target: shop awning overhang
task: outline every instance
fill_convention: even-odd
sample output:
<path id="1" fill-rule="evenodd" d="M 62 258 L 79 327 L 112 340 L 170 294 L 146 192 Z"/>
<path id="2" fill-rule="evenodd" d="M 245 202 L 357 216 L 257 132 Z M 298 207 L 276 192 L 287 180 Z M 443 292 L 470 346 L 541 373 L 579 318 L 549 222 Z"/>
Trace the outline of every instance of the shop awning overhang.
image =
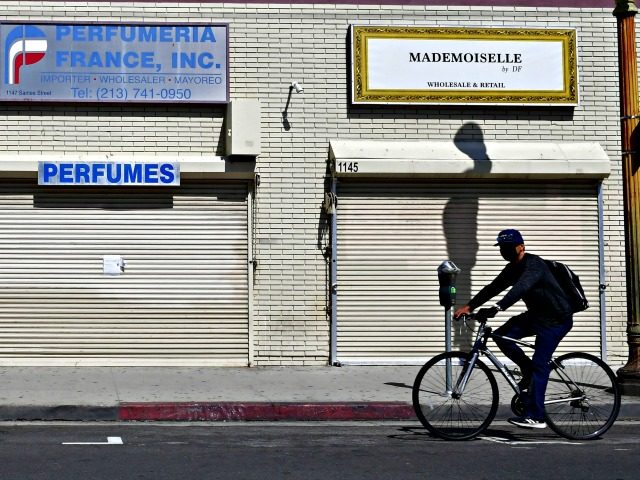
<path id="1" fill-rule="evenodd" d="M 0 178 L 37 178 L 39 161 L 56 162 L 140 162 L 152 162 L 165 161 L 178 162 L 180 166 L 180 174 L 182 179 L 253 179 L 255 175 L 255 156 L 252 160 L 222 157 L 213 155 L 164 155 L 142 154 L 103 154 L 95 153 L 64 154 L 58 153 L 26 154 L 16 154 L 2 153 L 0 157 Z"/>
<path id="2" fill-rule="evenodd" d="M 599 143 L 593 142 L 475 142 L 364 140 L 330 140 L 330 157 L 332 172 L 339 177 L 403 177 L 491 179 L 602 179 L 609 176 L 611 168 L 609 157 Z"/>

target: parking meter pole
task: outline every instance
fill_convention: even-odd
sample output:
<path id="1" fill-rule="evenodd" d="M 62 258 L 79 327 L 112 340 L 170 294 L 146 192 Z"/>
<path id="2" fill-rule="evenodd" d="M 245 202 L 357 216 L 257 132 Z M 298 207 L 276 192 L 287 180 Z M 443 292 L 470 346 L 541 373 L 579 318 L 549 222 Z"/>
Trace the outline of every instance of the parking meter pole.
<path id="1" fill-rule="evenodd" d="M 452 308 L 455 304 L 456 290 L 456 278 L 460 270 L 452 261 L 448 260 L 440 264 L 438 268 L 439 292 L 439 297 L 440 303 L 445 309 L 445 348 L 447 352 L 452 351 L 452 342 L 451 338 L 452 324 Z M 451 358 L 446 359 L 446 387 L 448 392 L 452 392 Z"/>
<path id="2" fill-rule="evenodd" d="M 445 327 L 446 331 L 445 336 L 445 350 L 448 352 L 452 351 L 452 337 L 451 333 L 452 329 L 452 308 L 445 308 Z"/>
<path id="3" fill-rule="evenodd" d="M 452 341 L 451 337 L 452 323 L 452 308 L 445 308 L 445 350 L 448 352 L 452 351 Z M 446 391 L 451 394 L 452 391 L 452 377 L 451 358 L 446 358 Z"/>

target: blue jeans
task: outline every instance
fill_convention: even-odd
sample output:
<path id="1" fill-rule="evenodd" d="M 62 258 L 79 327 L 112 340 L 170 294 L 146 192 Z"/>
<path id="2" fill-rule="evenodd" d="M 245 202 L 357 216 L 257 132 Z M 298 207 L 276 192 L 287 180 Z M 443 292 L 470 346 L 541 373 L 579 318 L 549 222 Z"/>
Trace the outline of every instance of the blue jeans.
<path id="1" fill-rule="evenodd" d="M 566 317 L 561 324 L 549 326 L 541 324 L 540 319 L 529 312 L 525 312 L 510 319 L 495 331 L 496 334 L 517 339 L 536 335 L 534 355 L 531 359 L 523 352 L 522 348 L 513 342 L 506 340 L 495 339 L 497 345 L 506 356 L 519 366 L 525 380 L 530 378 L 529 393 L 523 400 L 525 404 L 525 415 L 535 420 L 544 420 L 544 399 L 551 368 L 550 361 L 555 350 L 560 342 L 572 328 L 573 324 L 571 316 Z"/>

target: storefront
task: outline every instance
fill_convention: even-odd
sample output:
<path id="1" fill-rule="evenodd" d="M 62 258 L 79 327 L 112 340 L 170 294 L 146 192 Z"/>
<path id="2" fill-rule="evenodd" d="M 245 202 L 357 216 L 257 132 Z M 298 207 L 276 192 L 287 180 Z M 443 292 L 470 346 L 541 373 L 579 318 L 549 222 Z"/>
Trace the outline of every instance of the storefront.
<path id="1" fill-rule="evenodd" d="M 561 351 L 584 350 L 600 355 L 605 351 L 604 310 L 601 306 L 602 258 L 600 182 L 609 175 L 609 160 L 603 149 L 594 143 L 537 144 L 424 142 L 333 141 L 331 152 L 333 171 L 337 181 L 336 219 L 337 253 L 336 343 L 338 363 L 418 363 L 444 349 L 444 309 L 438 304 L 436 271 L 441 261 L 452 260 L 462 270 L 458 277 L 457 290 L 458 305 L 463 304 L 500 271 L 504 263 L 493 245 L 498 231 L 508 227 L 524 231 L 527 251 L 568 263 L 579 273 L 590 302 L 590 309 L 575 316 L 575 327 L 562 345 Z M 469 348 L 472 333 L 456 327 L 454 334 L 454 346 L 459 349 Z M 524 310 L 521 302 L 510 309 L 509 315 Z"/>
<path id="2" fill-rule="evenodd" d="M 251 249 L 251 171 L 224 181 L 224 173 L 199 171 L 198 176 L 214 178 L 194 180 L 194 162 L 172 162 L 181 165 L 183 179 L 176 186 L 40 185 L 32 179 L 4 180 L 0 186 L 0 224 L 2 228 L 0 255 L 3 266 L 0 288 L 1 317 L 0 356 L 5 363 L 57 365 L 247 365 L 251 363 L 250 335 Z M 132 163 L 115 161 L 105 165 L 114 168 Z M 209 164 L 225 166 L 222 159 Z"/>

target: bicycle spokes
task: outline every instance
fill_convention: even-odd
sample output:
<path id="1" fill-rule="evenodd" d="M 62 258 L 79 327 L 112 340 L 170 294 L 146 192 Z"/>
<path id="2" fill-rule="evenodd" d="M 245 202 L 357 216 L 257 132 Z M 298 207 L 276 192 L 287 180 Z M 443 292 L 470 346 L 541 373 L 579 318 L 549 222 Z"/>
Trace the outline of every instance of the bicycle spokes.
<path id="1" fill-rule="evenodd" d="M 498 393 L 496 381 L 489 369 L 482 362 L 477 362 L 472 370 L 467 368 L 466 355 L 458 352 L 440 354 L 425 364 L 416 378 L 413 389 L 413 401 L 417 416 L 430 432 L 443 438 L 457 440 L 473 438 L 485 429 L 492 420 L 497 409 Z M 446 379 L 451 374 L 451 384 Z"/>
<path id="2" fill-rule="evenodd" d="M 561 356 L 555 361 L 559 368 L 554 368 L 551 373 L 551 377 L 547 387 L 545 406 L 547 421 L 550 427 L 560 435 L 573 439 L 588 439 L 597 437 L 610 428 L 617 416 L 620 405 L 620 395 L 614 374 L 608 366 L 598 358 L 588 354 L 580 353 L 573 353 Z"/>

